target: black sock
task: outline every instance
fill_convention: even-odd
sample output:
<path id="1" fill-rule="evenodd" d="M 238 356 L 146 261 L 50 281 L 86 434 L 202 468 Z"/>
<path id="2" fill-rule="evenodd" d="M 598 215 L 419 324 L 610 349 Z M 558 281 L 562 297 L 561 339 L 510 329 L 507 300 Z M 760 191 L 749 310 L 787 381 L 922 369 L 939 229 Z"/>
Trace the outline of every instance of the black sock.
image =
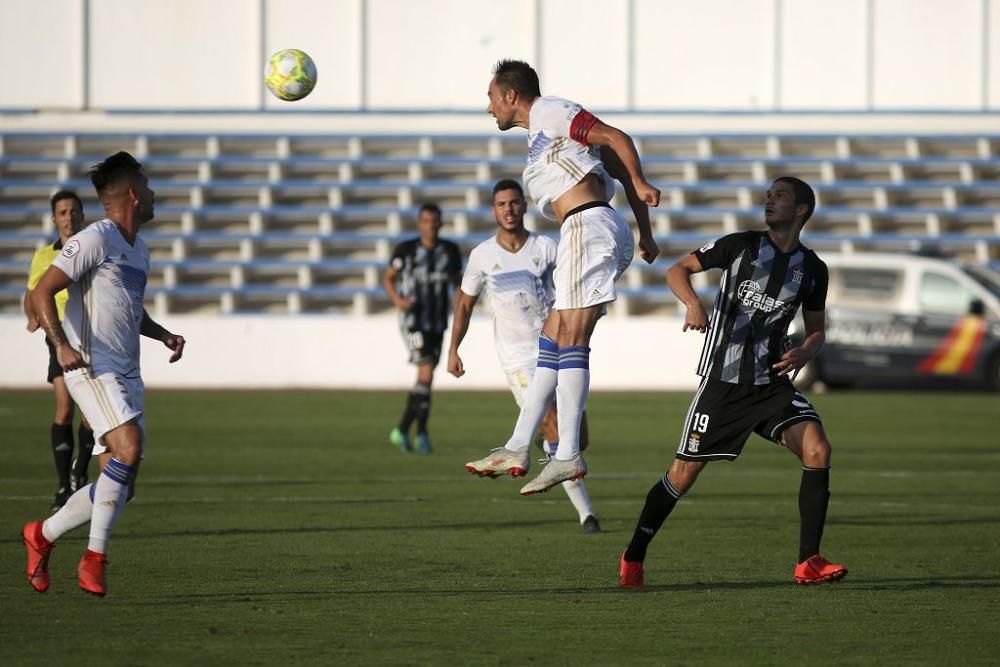
<path id="1" fill-rule="evenodd" d="M 802 562 L 814 555 L 819 553 L 829 500 L 829 468 L 811 468 L 803 467 L 799 496 L 800 526 L 800 545 L 798 562 Z"/>
<path id="2" fill-rule="evenodd" d="M 52 423 L 50 433 L 50 440 L 60 489 L 68 489 L 71 463 L 74 444 L 72 424 L 64 425 Z"/>
<path id="3" fill-rule="evenodd" d="M 431 385 L 418 384 L 413 391 L 419 396 L 416 406 L 417 433 L 427 433 L 427 424 L 429 417 L 431 402 Z"/>
<path id="4" fill-rule="evenodd" d="M 421 420 L 421 409 L 426 400 L 427 406 L 427 410 L 429 413 L 429 403 L 430 385 L 426 385 L 418 382 L 414 387 L 412 391 L 408 394 L 406 407 L 398 426 L 399 430 L 407 434 L 414 419 Z M 426 414 L 422 418 L 423 430 L 425 430 L 427 417 Z"/>
<path id="5" fill-rule="evenodd" d="M 94 435 L 92 430 L 81 423 L 78 428 L 77 434 L 78 446 L 77 455 L 74 461 L 74 466 L 72 472 L 75 477 L 80 478 L 87 477 L 89 464 L 92 456 L 92 451 L 94 444 Z"/>
<path id="6" fill-rule="evenodd" d="M 655 483 L 649 491 L 632 538 L 625 552 L 625 560 L 631 562 L 642 562 L 645 558 L 647 549 L 649 544 L 666 519 L 673 509 L 677 501 L 683 494 L 677 491 L 669 481 L 665 474 L 662 479 Z"/>

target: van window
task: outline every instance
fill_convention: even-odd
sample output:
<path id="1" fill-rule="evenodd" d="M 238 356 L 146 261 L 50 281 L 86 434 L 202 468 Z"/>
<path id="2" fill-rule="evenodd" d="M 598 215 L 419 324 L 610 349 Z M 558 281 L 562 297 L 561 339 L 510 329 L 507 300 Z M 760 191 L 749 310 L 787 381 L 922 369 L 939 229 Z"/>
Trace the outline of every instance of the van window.
<path id="1" fill-rule="evenodd" d="M 963 315 L 968 312 L 972 298 L 971 292 L 956 280 L 942 274 L 931 272 L 925 272 L 921 278 L 920 291 L 920 302 L 921 310 L 925 312 L 955 315 Z"/>
<path id="2" fill-rule="evenodd" d="M 853 268 L 841 268 L 836 272 L 839 273 L 840 296 L 850 299 L 881 301 L 893 298 L 901 281 L 901 272 L 883 269 Z"/>

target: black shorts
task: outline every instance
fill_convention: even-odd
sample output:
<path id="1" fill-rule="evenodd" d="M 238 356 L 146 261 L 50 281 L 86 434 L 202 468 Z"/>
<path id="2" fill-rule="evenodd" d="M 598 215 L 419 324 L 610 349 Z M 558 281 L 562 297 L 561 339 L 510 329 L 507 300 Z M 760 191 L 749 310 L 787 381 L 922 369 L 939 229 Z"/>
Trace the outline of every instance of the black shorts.
<path id="1" fill-rule="evenodd" d="M 400 333 L 409 353 L 409 363 L 416 365 L 430 363 L 436 367 L 439 362 L 442 348 L 443 332 L 426 332 L 418 330 L 410 330 L 403 328 Z"/>
<path id="2" fill-rule="evenodd" d="M 765 385 L 742 385 L 704 378 L 689 408 L 676 458 L 689 461 L 736 460 L 752 432 L 779 444 L 783 431 L 791 425 L 804 421 L 822 422 L 814 407 L 789 381 L 783 381 Z"/>
<path id="3" fill-rule="evenodd" d="M 63 370 L 57 360 L 55 349 L 47 337 L 45 335 L 45 342 L 49 352 L 49 363 L 48 368 L 47 381 L 51 384 L 56 377 L 63 377 Z"/>

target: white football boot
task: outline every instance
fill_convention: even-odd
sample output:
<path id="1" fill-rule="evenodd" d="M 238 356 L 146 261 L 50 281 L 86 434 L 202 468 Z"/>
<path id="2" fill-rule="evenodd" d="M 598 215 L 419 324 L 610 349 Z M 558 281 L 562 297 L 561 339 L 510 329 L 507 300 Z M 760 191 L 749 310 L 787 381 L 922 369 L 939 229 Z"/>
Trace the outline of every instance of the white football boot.
<path id="1" fill-rule="evenodd" d="M 489 455 L 481 459 L 469 462 L 464 466 L 468 472 L 485 477 L 494 477 L 506 474 L 516 477 L 523 477 L 530 467 L 530 447 L 519 451 L 510 450 L 504 447 L 500 447 L 492 450 Z"/>
<path id="2" fill-rule="evenodd" d="M 571 460 L 564 461 L 553 458 L 546 463 L 537 477 L 520 489 L 521 495 L 531 495 L 548 491 L 551 488 L 565 481 L 582 479 L 587 473 L 587 467 L 579 451 Z"/>

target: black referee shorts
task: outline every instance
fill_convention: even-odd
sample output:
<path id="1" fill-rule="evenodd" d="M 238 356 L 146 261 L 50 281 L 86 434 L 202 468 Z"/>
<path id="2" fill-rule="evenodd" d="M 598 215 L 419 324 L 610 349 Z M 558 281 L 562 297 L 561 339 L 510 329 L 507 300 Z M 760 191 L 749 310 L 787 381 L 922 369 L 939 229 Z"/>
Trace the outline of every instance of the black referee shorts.
<path id="1" fill-rule="evenodd" d="M 54 347 L 45 335 L 44 339 L 49 352 L 49 360 L 47 378 L 47 382 L 51 384 L 55 378 L 63 376 L 63 370 L 57 360 L 56 352 Z"/>
<path id="2" fill-rule="evenodd" d="M 401 328 L 401 335 L 409 353 L 409 362 L 414 365 L 429 363 L 436 367 L 439 362 L 442 350 L 443 332 L 430 332 Z"/>
<path id="3" fill-rule="evenodd" d="M 687 415 L 677 453 L 677 458 L 688 461 L 734 460 L 738 457 L 751 433 L 756 433 L 762 437 L 779 444 L 783 431 L 794 424 L 804 421 L 822 422 L 816 410 L 806 398 L 787 380 L 764 385 L 748 385 L 729 383 L 713 379 L 704 379 L 693 399 Z"/>

